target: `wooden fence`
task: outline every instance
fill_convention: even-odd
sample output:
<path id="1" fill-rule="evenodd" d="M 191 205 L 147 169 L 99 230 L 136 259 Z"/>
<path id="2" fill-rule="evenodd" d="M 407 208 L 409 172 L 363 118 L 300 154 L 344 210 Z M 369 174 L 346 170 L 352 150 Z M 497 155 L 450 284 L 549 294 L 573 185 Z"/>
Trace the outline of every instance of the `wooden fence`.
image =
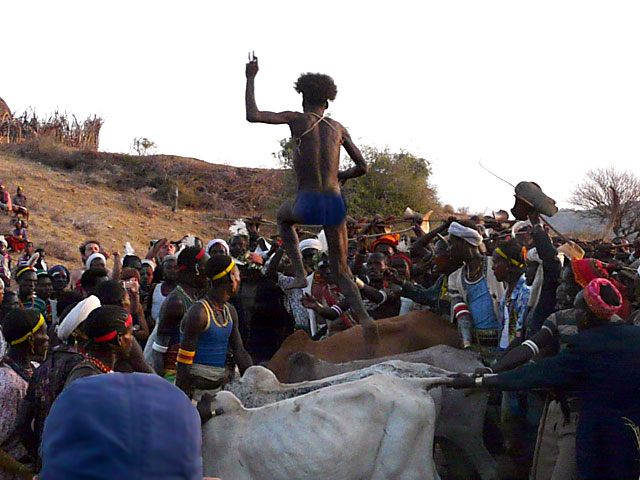
<path id="1" fill-rule="evenodd" d="M 0 119 L 0 144 L 15 143 L 22 143 L 37 137 L 51 137 L 55 142 L 71 147 L 94 150 L 98 150 L 100 130 L 103 124 L 103 120 L 97 116 L 89 117 L 80 123 L 74 115 L 62 114 L 56 111 L 53 115 L 40 120 L 34 112 L 24 112 L 19 116 L 3 115 Z"/>

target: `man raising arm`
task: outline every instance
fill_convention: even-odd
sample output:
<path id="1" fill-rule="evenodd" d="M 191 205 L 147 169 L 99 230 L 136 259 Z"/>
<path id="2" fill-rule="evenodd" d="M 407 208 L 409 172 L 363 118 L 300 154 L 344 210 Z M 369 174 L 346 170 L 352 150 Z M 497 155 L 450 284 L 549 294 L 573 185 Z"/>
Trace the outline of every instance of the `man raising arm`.
<path id="1" fill-rule="evenodd" d="M 295 84 L 295 89 L 303 95 L 303 112 L 286 111 L 278 113 L 259 110 L 256 105 L 254 82 L 258 69 L 257 57 L 246 65 L 247 84 L 246 89 L 246 113 L 248 121 L 272 124 L 288 124 L 295 144 L 293 165 L 298 183 L 298 191 L 295 199 L 284 202 L 278 213 L 278 224 L 284 248 L 293 265 L 295 280 L 288 288 L 305 288 L 307 281 L 294 224 L 323 225 L 327 240 L 331 270 L 336 277 L 338 286 L 345 296 L 362 325 L 367 356 L 373 357 L 379 340 L 377 326 L 366 311 L 347 264 L 347 253 L 346 206 L 340 190 L 340 182 L 363 175 L 367 170 L 367 165 L 361 153 L 352 141 L 346 129 L 339 123 L 324 116 L 329 101 L 335 99 L 338 90 L 330 76 L 319 74 L 302 74 Z M 356 165 L 339 173 L 340 149 L 342 145 Z"/>

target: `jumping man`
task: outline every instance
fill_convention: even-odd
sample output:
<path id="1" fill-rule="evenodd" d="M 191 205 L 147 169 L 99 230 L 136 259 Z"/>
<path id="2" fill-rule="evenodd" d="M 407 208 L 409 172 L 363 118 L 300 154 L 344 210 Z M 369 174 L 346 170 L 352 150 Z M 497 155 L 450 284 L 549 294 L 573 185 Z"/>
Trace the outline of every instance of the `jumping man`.
<path id="1" fill-rule="evenodd" d="M 364 175 L 368 168 L 361 153 L 352 141 L 348 132 L 340 123 L 324 116 L 329 101 L 335 99 L 337 89 L 332 78 L 326 75 L 306 73 L 300 76 L 295 85 L 296 92 L 303 94 L 303 112 L 284 111 L 279 113 L 258 110 L 255 99 L 254 82 L 258 69 L 258 59 L 254 56 L 246 66 L 246 115 L 248 121 L 272 124 L 288 124 L 295 143 L 294 168 L 298 182 L 298 192 L 295 200 L 285 202 L 278 213 L 278 226 L 285 250 L 292 262 L 295 273 L 295 281 L 288 288 L 303 288 L 308 285 L 294 225 L 299 224 L 323 225 L 329 249 L 331 271 L 337 276 L 336 282 L 362 325 L 367 354 L 372 357 L 379 340 L 377 326 L 366 311 L 357 287 L 347 264 L 348 239 L 345 219 L 346 209 L 339 183 Z M 340 149 L 342 145 L 356 166 L 339 172 Z"/>

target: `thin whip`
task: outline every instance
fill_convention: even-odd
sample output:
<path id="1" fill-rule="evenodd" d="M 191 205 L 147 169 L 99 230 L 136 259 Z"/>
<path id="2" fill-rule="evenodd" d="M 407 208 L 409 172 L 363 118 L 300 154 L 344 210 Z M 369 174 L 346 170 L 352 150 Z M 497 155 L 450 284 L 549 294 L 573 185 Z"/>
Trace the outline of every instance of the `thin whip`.
<path id="1" fill-rule="evenodd" d="M 515 188 L 515 186 L 513 184 L 494 173 L 482 165 L 481 161 L 479 160 L 478 162 L 481 168 L 483 169 L 493 176 L 497 178 L 503 182 L 509 185 L 513 188 Z"/>

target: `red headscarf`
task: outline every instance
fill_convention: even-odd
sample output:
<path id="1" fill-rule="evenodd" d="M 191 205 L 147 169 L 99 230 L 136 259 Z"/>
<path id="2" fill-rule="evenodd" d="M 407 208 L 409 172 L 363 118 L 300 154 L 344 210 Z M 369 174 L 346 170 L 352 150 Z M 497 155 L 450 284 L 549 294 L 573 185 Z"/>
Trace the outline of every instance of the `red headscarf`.
<path id="1" fill-rule="evenodd" d="M 390 261 L 394 261 L 393 260 L 398 258 L 403 260 L 407 262 L 409 266 L 412 266 L 412 262 L 410 258 L 406 255 L 402 253 L 396 253 L 390 257 Z"/>
<path id="2" fill-rule="evenodd" d="M 609 280 L 611 283 L 621 295 L 623 299 L 622 306 L 617 313 L 622 318 L 626 320 L 629 316 L 631 311 L 631 305 L 627 295 L 627 289 L 623 284 L 610 277 L 609 266 L 598 260 L 593 258 L 584 258 L 580 260 L 571 260 L 571 266 L 574 274 L 575 280 L 581 287 L 585 288 L 592 280 L 600 278 Z"/>
<path id="3" fill-rule="evenodd" d="M 606 319 L 610 319 L 612 316 L 620 311 L 623 305 L 623 300 L 622 296 L 616 287 L 609 280 L 602 278 L 597 278 L 589 282 L 589 283 L 584 289 L 584 298 L 590 310 L 599 318 Z M 604 300 L 601 295 L 601 288 L 606 285 L 612 288 L 618 300 L 617 305 L 611 305 Z"/>
<path id="4" fill-rule="evenodd" d="M 593 258 L 584 258 L 579 260 L 572 259 L 571 266 L 574 274 L 575 280 L 580 286 L 584 288 L 593 280 L 597 278 L 602 278 L 609 279 L 609 273 L 606 268 L 605 264 L 598 260 Z"/>
<path id="5" fill-rule="evenodd" d="M 382 244 L 386 244 L 391 246 L 395 249 L 397 248 L 399 241 L 399 237 L 396 233 L 396 235 L 387 234 L 382 236 L 378 238 L 372 243 L 370 251 L 374 252 L 377 245 Z"/>

